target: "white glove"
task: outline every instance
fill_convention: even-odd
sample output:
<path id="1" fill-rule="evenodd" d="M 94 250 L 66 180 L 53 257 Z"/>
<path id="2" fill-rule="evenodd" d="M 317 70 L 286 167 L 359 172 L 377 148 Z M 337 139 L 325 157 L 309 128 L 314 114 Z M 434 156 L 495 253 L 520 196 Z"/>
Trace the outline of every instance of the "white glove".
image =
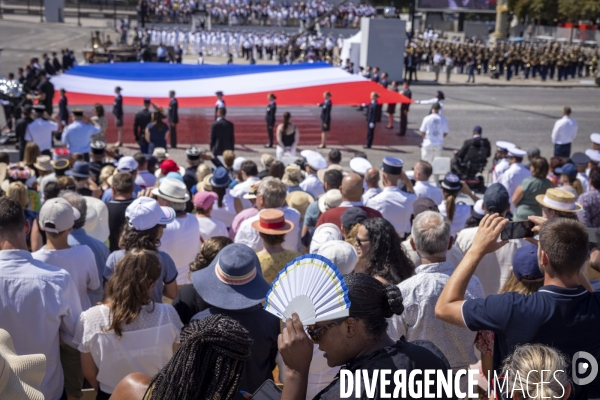
<path id="1" fill-rule="evenodd" d="M 375 125 L 374 123 L 369 123 L 369 128 L 373 129 Z"/>

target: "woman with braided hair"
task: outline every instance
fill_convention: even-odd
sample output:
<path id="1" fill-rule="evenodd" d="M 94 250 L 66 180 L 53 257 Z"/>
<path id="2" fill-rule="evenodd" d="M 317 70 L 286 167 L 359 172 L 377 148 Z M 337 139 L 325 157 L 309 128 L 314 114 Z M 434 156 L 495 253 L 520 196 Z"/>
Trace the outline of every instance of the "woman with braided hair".
<path id="1" fill-rule="evenodd" d="M 288 320 L 278 341 L 280 353 L 286 366 L 285 384 L 281 400 L 305 400 L 306 394 L 308 372 L 313 352 L 313 343 L 319 344 L 330 367 L 340 366 L 354 374 L 356 370 L 367 370 L 372 377 L 374 370 L 405 370 L 408 377 L 412 370 L 440 369 L 446 371 L 450 368 L 447 360 L 438 348 L 430 342 L 409 343 L 403 337 L 395 343 L 386 332 L 388 323 L 386 319 L 404 312 L 401 293 L 396 285 L 384 284 L 368 274 L 357 273 L 344 276 L 344 281 L 348 289 L 348 297 L 351 303 L 349 316 L 335 320 L 319 322 L 305 330 L 296 313 Z M 340 399 L 340 379 L 334 379 L 328 386 L 315 396 L 314 400 Z M 368 399 L 380 399 L 380 384 L 375 387 L 375 395 Z M 437 381 L 430 388 L 430 393 L 437 393 Z M 392 378 L 387 392 L 392 394 L 394 386 Z M 420 380 L 422 385 L 423 375 L 417 375 L 416 381 Z"/>
<path id="2" fill-rule="evenodd" d="M 185 327 L 181 334 L 181 346 L 166 365 L 152 378 L 147 375 L 139 373 L 130 374 L 121 381 L 113 393 L 112 400 L 224 400 L 231 400 L 237 392 L 241 374 L 249 355 L 252 341 L 248 332 L 241 324 L 229 317 L 221 315 L 213 315 L 201 320 L 195 320 Z"/>

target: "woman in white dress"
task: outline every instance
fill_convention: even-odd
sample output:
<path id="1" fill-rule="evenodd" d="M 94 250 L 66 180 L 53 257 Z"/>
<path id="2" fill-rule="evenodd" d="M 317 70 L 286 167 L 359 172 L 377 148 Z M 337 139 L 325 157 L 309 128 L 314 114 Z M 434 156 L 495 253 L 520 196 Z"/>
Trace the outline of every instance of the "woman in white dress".
<path id="1" fill-rule="evenodd" d="M 106 297 L 104 303 L 91 308 L 81 314 L 76 329 L 74 341 L 81 353 L 82 368 L 84 376 L 96 390 L 98 400 L 108 399 L 121 379 L 133 372 L 141 372 L 153 377 L 167 363 L 179 346 L 179 335 L 183 326 L 177 313 L 171 305 L 156 303 L 151 300 L 151 291 L 162 273 L 158 253 L 148 250 L 136 249 L 128 252 L 119 262 L 106 287 Z"/>
<path id="2" fill-rule="evenodd" d="M 291 116 L 290 112 L 284 112 L 283 117 L 283 123 L 278 125 L 276 133 L 277 144 L 276 153 L 276 158 L 280 160 L 287 154 L 294 157 L 296 156 L 296 149 L 299 142 L 299 131 L 297 127 L 290 122 Z"/>

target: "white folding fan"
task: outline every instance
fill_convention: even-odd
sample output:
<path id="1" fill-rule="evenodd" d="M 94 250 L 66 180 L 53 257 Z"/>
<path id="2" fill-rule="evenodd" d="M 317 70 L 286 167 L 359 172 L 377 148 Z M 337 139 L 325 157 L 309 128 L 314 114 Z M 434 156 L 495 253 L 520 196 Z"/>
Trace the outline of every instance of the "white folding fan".
<path id="1" fill-rule="evenodd" d="M 268 292 L 264 309 L 285 321 L 288 318 L 292 318 L 292 313 L 296 312 L 304 325 L 311 325 L 317 322 L 336 319 L 349 316 L 350 301 L 348 297 L 348 290 L 340 273 L 335 265 L 325 257 L 313 254 L 309 254 L 297 258 L 292 261 L 281 271 L 273 282 L 270 291 Z"/>

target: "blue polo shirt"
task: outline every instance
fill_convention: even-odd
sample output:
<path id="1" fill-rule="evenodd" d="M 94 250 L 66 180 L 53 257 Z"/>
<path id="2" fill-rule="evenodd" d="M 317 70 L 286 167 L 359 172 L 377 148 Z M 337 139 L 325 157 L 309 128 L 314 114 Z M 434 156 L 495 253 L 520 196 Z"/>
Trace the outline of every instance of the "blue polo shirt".
<path id="1" fill-rule="evenodd" d="M 554 347 L 566 355 L 570 361 L 577 351 L 584 351 L 593 355 L 597 361 L 600 360 L 600 293 L 589 293 L 582 285 L 575 288 L 565 288 L 549 285 L 540 288 L 537 292 L 527 296 L 515 293 L 507 293 L 489 296 L 484 299 L 466 300 L 462 308 L 463 319 L 468 329 L 473 331 L 490 330 L 495 333 L 494 350 L 494 369 L 500 374 L 502 361 L 520 344 L 537 343 Z M 589 386 L 574 385 L 575 399 L 600 398 L 600 373 Z"/>

